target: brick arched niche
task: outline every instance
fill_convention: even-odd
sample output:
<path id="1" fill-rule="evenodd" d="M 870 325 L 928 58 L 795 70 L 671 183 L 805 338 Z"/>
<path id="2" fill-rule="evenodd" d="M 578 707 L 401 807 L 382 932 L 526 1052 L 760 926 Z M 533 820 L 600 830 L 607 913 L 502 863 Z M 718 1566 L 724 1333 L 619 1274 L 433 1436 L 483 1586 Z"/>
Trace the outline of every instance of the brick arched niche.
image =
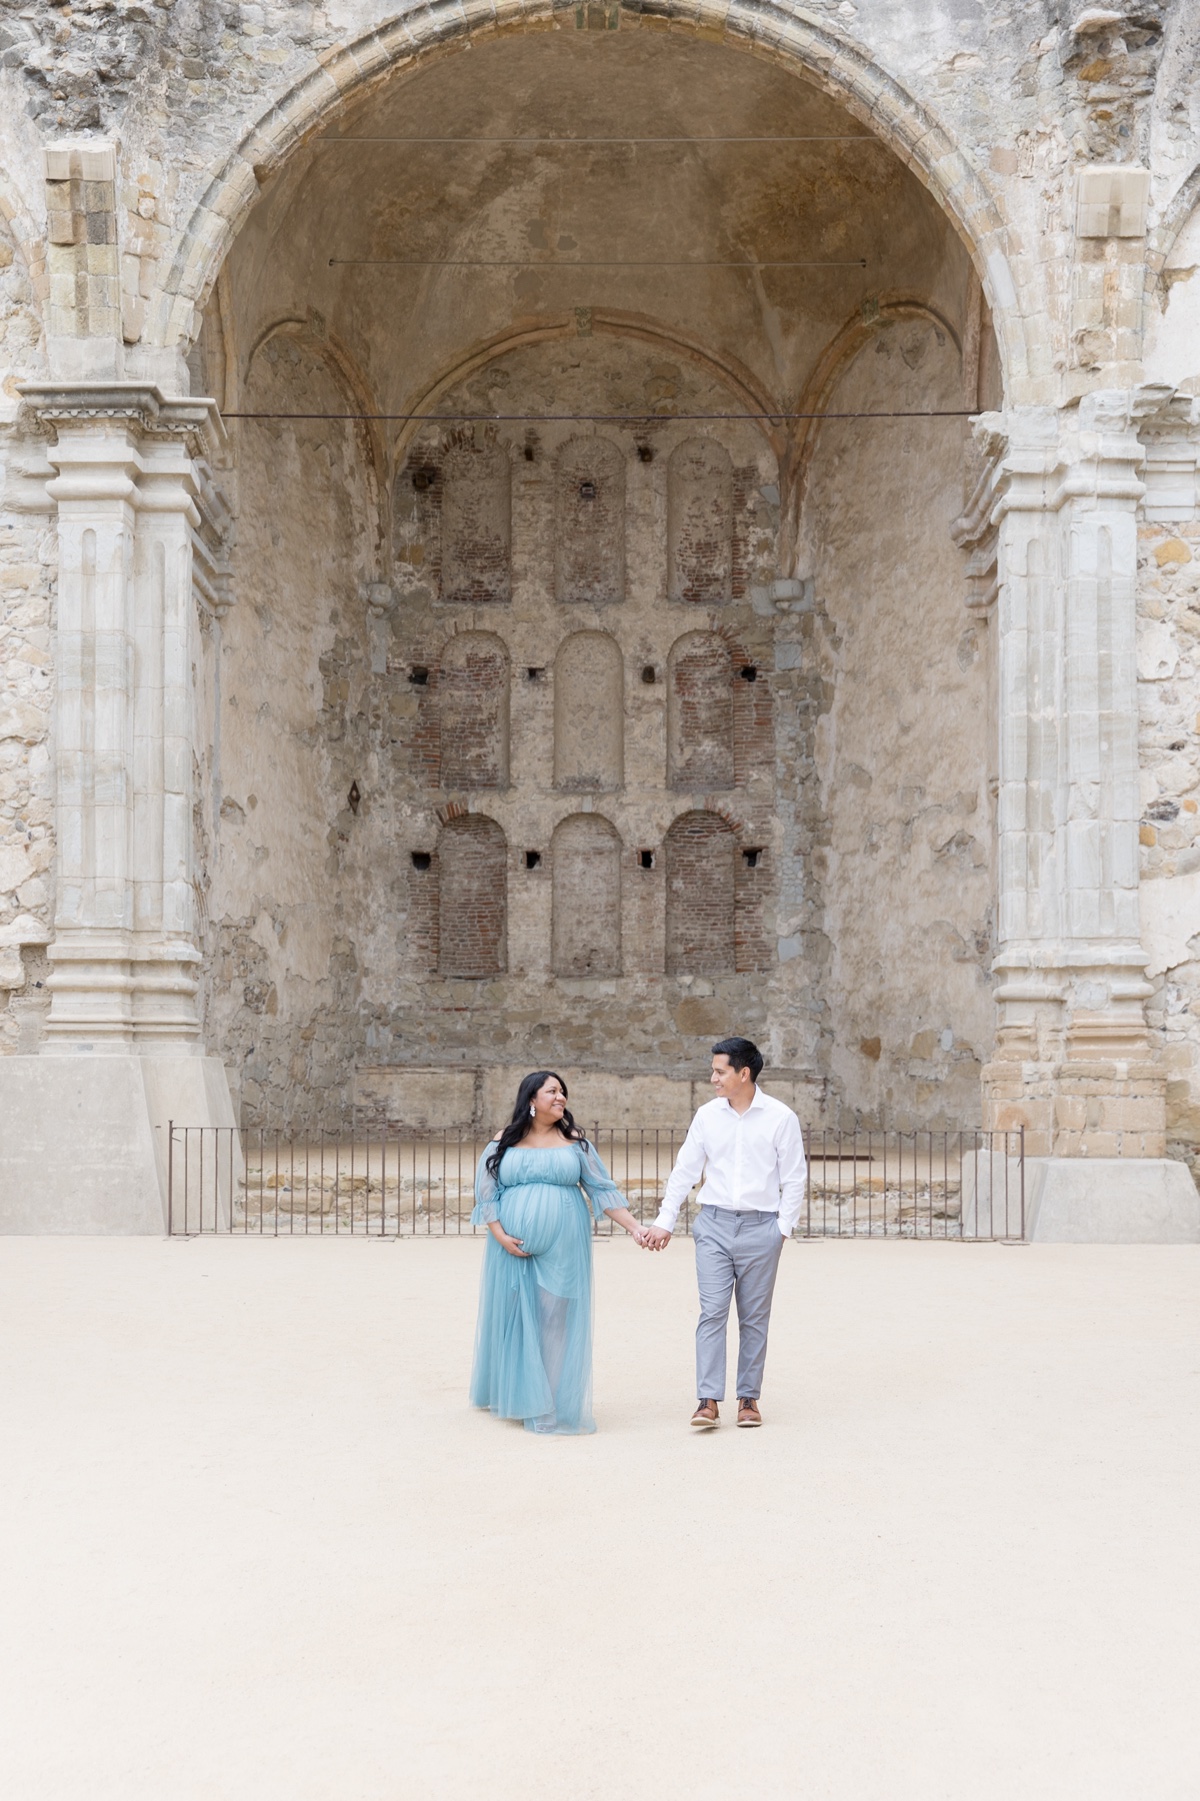
<path id="1" fill-rule="evenodd" d="M 737 966 L 736 937 L 736 837 L 729 823 L 716 813 L 697 810 L 682 815 L 671 824 L 664 842 L 666 882 L 666 974 L 671 975 L 716 975 L 734 972 Z"/>
<path id="2" fill-rule="evenodd" d="M 626 457 L 614 442 L 599 436 L 569 438 L 558 450 L 554 477 L 555 553 L 555 596 L 559 602 L 613 603 L 623 600 L 625 588 L 625 517 Z"/>
<path id="3" fill-rule="evenodd" d="M 671 600 L 720 605 L 731 600 L 733 571 L 733 511 L 734 489 L 732 460 L 723 445 L 711 439 L 691 437 L 676 446 L 668 466 L 668 593 Z"/>
<path id="4" fill-rule="evenodd" d="M 502 641 L 492 633 L 461 633 L 449 640 L 443 652 L 437 677 L 437 705 L 439 729 L 438 784 L 446 790 L 506 789 L 509 777 L 509 710 L 510 676 L 508 652 Z"/>
<path id="5" fill-rule="evenodd" d="M 438 901 L 438 973 L 447 977 L 478 978 L 502 974 L 507 966 L 507 842 L 498 822 L 482 814 L 469 814 L 447 820 L 439 835 L 437 847 Z"/>
<path id="6" fill-rule="evenodd" d="M 615 976 L 621 973 L 621 840 L 612 823 L 597 814 L 575 814 L 560 822 L 552 838 L 552 958 L 555 975 L 568 977 Z"/>
<path id="7" fill-rule="evenodd" d="M 507 449 L 495 443 L 477 444 L 472 436 L 453 443 L 443 456 L 441 466 L 441 530 L 440 589 L 443 602 L 470 605 L 506 603 L 511 599 L 511 464 Z"/>
<path id="8" fill-rule="evenodd" d="M 734 670 L 730 647 L 721 634 L 695 631 L 680 638 L 672 647 L 668 661 L 668 781 L 672 788 L 697 792 L 732 788 L 736 783 Z"/>
<path id="9" fill-rule="evenodd" d="M 561 790 L 579 792 L 619 790 L 623 782 L 624 695 L 623 655 L 615 639 L 604 632 L 577 632 L 561 644 L 554 663 L 554 784 Z"/>

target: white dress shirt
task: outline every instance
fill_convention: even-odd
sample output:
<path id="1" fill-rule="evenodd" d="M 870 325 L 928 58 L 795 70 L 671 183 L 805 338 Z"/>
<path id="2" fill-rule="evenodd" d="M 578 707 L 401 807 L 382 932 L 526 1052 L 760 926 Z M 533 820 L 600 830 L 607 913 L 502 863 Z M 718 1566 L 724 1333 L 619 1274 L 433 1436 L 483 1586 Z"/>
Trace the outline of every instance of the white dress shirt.
<path id="1" fill-rule="evenodd" d="M 806 1161 L 799 1122 L 793 1110 L 756 1086 L 749 1108 L 740 1115 L 724 1097 L 717 1097 L 698 1108 L 667 1183 L 656 1226 L 671 1232 L 688 1193 L 704 1175 L 701 1203 L 707 1206 L 778 1213 L 781 1233 L 788 1238 L 799 1220 L 806 1186 Z"/>

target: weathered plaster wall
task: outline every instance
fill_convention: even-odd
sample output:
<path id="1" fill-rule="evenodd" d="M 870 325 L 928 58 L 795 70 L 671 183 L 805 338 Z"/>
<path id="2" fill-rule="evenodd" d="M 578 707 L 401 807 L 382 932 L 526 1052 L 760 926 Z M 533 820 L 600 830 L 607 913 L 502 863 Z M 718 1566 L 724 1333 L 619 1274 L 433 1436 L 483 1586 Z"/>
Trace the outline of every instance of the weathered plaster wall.
<path id="1" fill-rule="evenodd" d="M 1168 1142 L 1174 1154 L 1185 1156 L 1196 1170 L 1200 1156 L 1200 531 L 1194 522 L 1182 526 L 1154 525 L 1142 527 L 1138 635 L 1141 760 L 1142 764 L 1141 897 L 1143 928 L 1154 992 L 1150 1005 L 1151 1023 L 1164 1042 L 1168 1068 Z"/>
<path id="2" fill-rule="evenodd" d="M 721 609 L 667 599 L 668 475 L 673 447 L 695 429 L 667 415 L 604 435 L 623 496 L 623 598 L 557 597 L 556 540 L 562 445 L 580 442 L 572 425 L 498 433 L 478 472 L 488 487 L 497 444 L 511 473 L 511 600 L 467 604 L 445 578 L 443 468 L 463 454 L 462 432 L 422 431 L 402 455 L 393 498 L 396 604 L 373 626 L 366 605 L 374 535 L 368 487 L 348 427 L 246 422 L 239 429 L 238 602 L 223 626 L 220 837 L 213 845 L 209 930 L 220 945 L 209 1011 L 216 1042 L 236 1075 L 248 1116 L 335 1123 L 352 1104 L 356 1067 L 506 1064 L 520 1056 L 688 1076 L 714 1034 L 735 1022 L 768 1035 L 776 871 L 770 627 L 749 602 L 773 570 L 777 470 L 755 427 L 732 420 L 720 429 L 737 481 L 734 511 L 742 595 Z M 448 412 L 471 412 L 500 390 L 522 411 L 615 412 L 623 393 L 667 388 L 681 412 L 728 411 L 728 396 L 695 367 L 627 342 L 590 336 L 512 353 L 447 395 Z M 701 626 L 721 649 L 730 731 L 716 782 L 667 779 L 667 679 L 673 645 Z M 729 921 L 714 955 L 680 963 L 666 952 L 669 827 L 698 807 L 724 841 Z M 290 406 L 332 407 L 328 376 L 295 340 L 276 336 L 257 357 L 247 395 L 270 411 L 285 381 Z M 570 708 L 573 660 L 597 683 L 602 714 Z M 699 920 L 710 898 L 697 870 L 674 915 Z M 294 497 L 283 510 L 267 501 L 276 489 Z"/>
<path id="3" fill-rule="evenodd" d="M 373 551 L 375 522 L 361 436 L 354 423 L 332 420 L 243 422 L 237 429 L 238 537 L 234 605 L 221 627 L 220 796 L 208 843 L 209 1030 L 239 1087 L 248 1115 L 290 1116 L 292 1094 L 317 1100 L 346 1086 L 347 1045 L 358 1037 L 357 941 L 371 931 L 388 931 L 387 917 L 371 918 L 361 906 L 349 790 L 355 774 L 364 779 L 365 689 L 370 665 L 362 582 Z M 345 393 L 315 346 L 301 337 L 280 332 L 256 352 L 246 384 L 247 401 L 258 411 L 345 412 Z"/>
<path id="4" fill-rule="evenodd" d="M 321 6 L 183 0 L 65 8 L 35 0 L 0 26 L 0 351 L 7 411 L 0 569 L 0 971 L 0 1049 L 36 1044 L 52 901 L 53 542 L 46 513 L 44 443 L 14 426 L 16 384 L 47 369 L 45 141 L 103 132 L 120 147 L 107 251 L 119 250 L 120 341 L 102 346 L 108 372 L 212 389 L 227 411 L 382 412 L 394 421 L 234 424 L 235 603 L 225 620 L 204 619 L 199 664 L 197 881 L 204 907 L 206 1023 L 258 1118 L 344 1116 L 357 1062 L 500 1063 L 525 1056 L 689 1073 L 712 1033 L 735 1022 L 767 1039 L 774 1063 L 849 1115 L 967 1119 L 991 1026 L 985 981 L 992 893 L 987 630 L 961 608 L 962 560 L 945 534 L 972 465 L 957 425 L 825 426 L 797 533 L 795 437 L 735 422 L 698 432 L 687 411 L 780 413 L 818 403 L 994 405 L 999 374 L 963 238 L 970 234 L 1000 328 L 1010 402 L 1052 404 L 1148 378 L 1196 391 L 1195 71 L 1198 9 L 1192 0 L 1119 8 L 841 0 L 703 18 L 709 39 L 657 9 L 464 8 L 454 16 L 470 55 L 416 50 L 441 17 L 354 0 Z M 1195 1142 L 1200 1036 L 1188 945 L 1197 713 L 1190 645 L 1193 528 L 1146 528 L 1141 596 L 1145 915 L 1158 988 L 1152 1020 L 1172 1058 L 1175 1153 Z M 489 924 L 493 978 L 453 975 L 443 880 L 474 820 L 505 857 L 503 953 Z M 1075 179 L 1080 164 L 1140 161 L 1151 168 L 1151 237 L 1075 238 Z M 699 118 L 714 136 L 786 132 L 824 144 L 545 148 L 316 142 L 418 135 L 694 133 Z M 397 421 L 409 413 L 644 410 L 647 429 L 509 420 L 491 437 Z M 916 300 L 941 322 L 884 325 L 838 382 L 824 361 L 838 337 Z M 712 923 L 666 903 L 690 858 L 723 856 Z M 620 904 L 569 930 L 571 902 L 612 859 L 619 842 Z M 646 247 L 743 268 L 632 269 Z M 595 670 L 606 731 L 568 696 Z M 867 125 L 894 136 L 927 185 L 911 175 Z M 591 252 L 610 265 L 569 272 L 544 266 Z M 459 256 L 496 267 L 433 268 Z"/>
<path id="5" fill-rule="evenodd" d="M 54 840 L 52 745 L 54 583 L 56 546 L 47 515 L 45 446 L 15 427 L 15 380 L 44 372 L 40 317 L 25 260 L 10 231 L 0 227 L 0 376 L 4 391 L 0 404 L 0 466 L 3 482 L 0 519 L 0 1051 L 36 1050 L 46 1005 L 44 949 L 52 907 Z"/>
<path id="6" fill-rule="evenodd" d="M 238 603 L 224 628 L 220 783 L 226 816 L 210 852 L 210 926 L 235 987 L 213 983 L 212 1028 L 258 1117 L 350 1105 L 356 1067 L 499 1065 L 548 1058 L 688 1078 L 715 1034 L 737 1027 L 764 1038 L 778 1067 L 822 1105 L 831 1083 L 852 1110 L 882 1104 L 856 1070 L 834 1070 L 828 993 L 830 934 L 843 928 L 812 854 L 840 792 L 817 769 L 816 724 L 833 702 L 826 621 L 795 568 L 796 431 L 737 416 L 805 410 L 830 340 L 881 308 L 919 300 L 963 338 L 974 318 L 972 399 L 981 378 L 979 300 L 965 252 L 929 194 L 830 99 L 757 59 L 636 34 L 561 33 L 483 47 L 469 66 L 456 57 L 403 76 L 346 120 L 336 145 L 316 148 L 266 181 L 207 313 L 196 375 L 218 384 L 228 411 L 320 410 L 317 386 L 291 363 L 267 386 L 264 359 L 318 343 L 345 391 L 384 419 L 356 444 L 358 523 L 354 553 L 330 514 L 329 487 L 349 478 L 310 448 L 302 465 L 259 450 L 313 429 L 272 421 L 238 426 Z M 531 144 L 402 145 L 436 119 L 439 132 L 483 137 L 638 130 L 786 136 L 760 151 L 743 142 L 540 150 Z M 253 610 L 266 608 L 287 668 L 256 739 L 239 713 L 252 664 L 260 686 L 275 646 L 259 646 Z M 906 463 L 892 486 L 917 538 L 946 529 L 940 491 L 932 497 Z M 941 404 L 948 376 L 908 369 L 897 393 L 921 407 Z M 323 888 L 316 851 L 322 820 L 337 846 L 336 883 Z M 871 586 L 886 574 L 887 559 L 873 539 L 854 564 Z M 929 554 L 941 580 L 962 561 L 947 539 Z M 310 1081 L 312 1034 L 330 1050 L 321 1082 Z M 289 870 L 311 865 L 307 908 Z M 281 769 L 266 812 L 261 768 Z M 888 1097 L 917 1118 L 916 1088 Z M 314 714 L 311 672 L 322 671 L 322 711 Z M 304 499 L 274 508 L 282 484 Z"/>
<path id="7" fill-rule="evenodd" d="M 806 520 L 822 617 L 821 662 L 831 701 L 816 734 L 820 809 L 828 824 L 813 866 L 823 891 L 826 952 L 823 1028 L 830 1068 L 848 1114 L 908 1124 L 956 1125 L 977 1118 L 980 1067 L 990 1048 L 993 1026 L 989 974 L 993 942 L 992 816 L 988 788 L 988 629 L 964 609 L 962 567 L 948 530 L 961 505 L 965 433 L 961 420 L 905 420 L 867 427 L 865 421 L 833 421 L 823 429 Z M 961 389 L 960 357 L 944 328 L 915 318 L 884 326 L 858 355 L 836 392 L 837 411 L 952 407 Z"/>

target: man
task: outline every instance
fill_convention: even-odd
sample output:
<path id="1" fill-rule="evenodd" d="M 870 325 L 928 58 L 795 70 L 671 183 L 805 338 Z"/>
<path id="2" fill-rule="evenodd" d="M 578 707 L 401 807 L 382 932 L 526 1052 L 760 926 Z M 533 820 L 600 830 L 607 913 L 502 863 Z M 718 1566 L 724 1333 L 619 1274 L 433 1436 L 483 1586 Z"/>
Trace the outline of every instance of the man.
<path id="1" fill-rule="evenodd" d="M 727 1320 L 732 1296 L 736 1296 L 739 1330 L 737 1394 L 739 1428 L 762 1425 L 759 1406 L 772 1298 L 782 1246 L 798 1222 L 806 1185 L 806 1163 L 799 1122 L 791 1109 L 756 1087 L 764 1060 L 754 1044 L 745 1038 L 731 1036 L 712 1046 L 712 1084 L 718 1096 L 698 1109 L 665 1188 L 659 1217 L 647 1231 L 647 1249 L 667 1248 L 682 1203 L 703 1174 L 702 1204 L 693 1228 L 701 1313 L 696 1336 L 698 1405 L 690 1424 L 706 1431 L 720 1425 L 719 1404 L 725 1397 Z"/>

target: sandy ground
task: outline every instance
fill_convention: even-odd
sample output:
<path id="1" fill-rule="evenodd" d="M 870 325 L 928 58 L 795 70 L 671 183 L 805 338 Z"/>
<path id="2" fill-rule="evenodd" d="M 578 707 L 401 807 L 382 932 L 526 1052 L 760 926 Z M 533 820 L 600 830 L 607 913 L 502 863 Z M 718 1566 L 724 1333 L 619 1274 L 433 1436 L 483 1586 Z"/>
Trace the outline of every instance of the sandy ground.
<path id="1" fill-rule="evenodd" d="M 534 1801 L 785 1798 L 789 1801 L 1194 1801 L 1200 1791 L 1200 1249 L 842 1243 L 785 1248 L 761 1430 L 691 1437 L 692 1247 L 651 1258 L 623 1242 L 598 1247 L 597 1436 L 545 1441 L 468 1411 L 465 1402 L 480 1247 L 477 1243 L 63 1241 L 0 1240 L 2 1512 L 0 1516 L 0 1793 L 9 1801 Z"/>

